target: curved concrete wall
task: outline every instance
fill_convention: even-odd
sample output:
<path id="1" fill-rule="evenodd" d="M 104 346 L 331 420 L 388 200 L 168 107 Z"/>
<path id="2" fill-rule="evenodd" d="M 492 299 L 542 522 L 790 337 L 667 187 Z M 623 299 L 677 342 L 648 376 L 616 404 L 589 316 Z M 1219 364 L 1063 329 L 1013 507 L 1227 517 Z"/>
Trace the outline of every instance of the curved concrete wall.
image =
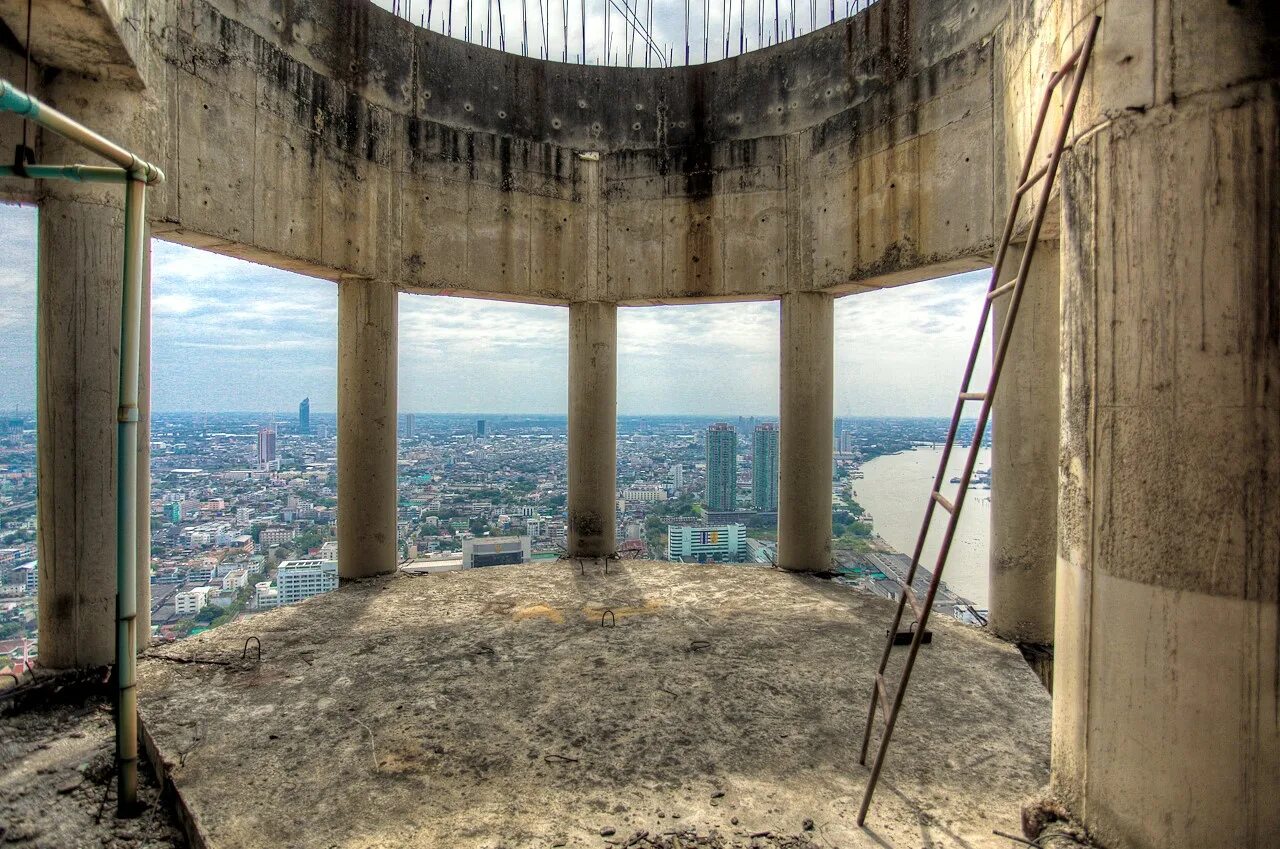
<path id="1" fill-rule="evenodd" d="M 408 290 L 561 303 L 580 299 L 629 303 L 769 297 L 796 290 L 849 291 L 979 265 L 992 240 L 993 194 L 992 38 L 999 15 L 959 0 L 884 0 L 852 19 L 780 46 L 710 65 L 650 70 L 548 63 L 470 45 L 411 25 L 365 2 L 301 2 L 263 6 L 196 0 L 173 9 L 173 24 L 151 34 L 165 61 L 162 110 L 170 116 L 163 161 L 171 174 L 158 235 L 323 276 L 379 277 Z M 579 154 L 600 153 L 602 177 L 590 198 Z M 592 280 L 583 275 L 588 249 L 605 256 Z M 589 216 L 599 216 L 596 244 L 588 244 Z"/>

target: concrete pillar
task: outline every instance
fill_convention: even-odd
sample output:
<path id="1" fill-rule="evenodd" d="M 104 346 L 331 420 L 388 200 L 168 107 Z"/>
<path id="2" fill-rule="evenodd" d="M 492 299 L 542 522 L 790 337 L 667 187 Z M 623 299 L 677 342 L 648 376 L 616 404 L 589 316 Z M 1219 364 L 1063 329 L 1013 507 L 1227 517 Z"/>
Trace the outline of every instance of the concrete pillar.
<path id="1" fill-rule="evenodd" d="M 777 566 L 792 571 L 828 571 L 831 566 L 833 440 L 834 297 L 821 293 L 796 292 L 783 295 L 781 309 L 781 347 L 778 530 Z"/>
<path id="2" fill-rule="evenodd" d="M 116 425 L 124 219 L 120 207 L 49 196 L 40 203 L 38 231 L 37 355 L 37 500 L 40 661 L 46 667 L 65 668 L 104 665 L 114 661 L 115 565 Z"/>
<path id="3" fill-rule="evenodd" d="M 575 557 L 600 557 L 616 553 L 616 382 L 617 360 L 617 308 L 614 303 L 576 302 L 570 304 L 568 446 L 568 554 Z"/>
<path id="4" fill-rule="evenodd" d="M 1053 643 L 1056 556 L 1059 402 L 1059 242 L 1042 241 L 1035 252 L 993 408 L 991 541 L 989 583 L 989 626 L 996 635 L 1014 642 L 1045 645 Z M 1009 297 L 1001 297 L 994 306 L 996 338 L 1004 328 Z M 1024 250 L 1011 248 L 1005 264 L 1005 279 L 1011 279 L 1022 260 Z"/>
<path id="5" fill-rule="evenodd" d="M 1263 4 L 1113 0 L 1100 9 L 1103 31 L 1088 90 L 1090 102 L 1068 155 L 1063 183 L 1063 399 L 1051 785 L 1101 845 L 1119 849 L 1214 846 L 1271 847 L 1280 828 L 1280 768 L 1278 589 L 1280 582 L 1280 121 L 1279 73 Z"/>
<path id="6" fill-rule="evenodd" d="M 38 609 L 40 662 L 51 669 L 103 665 L 114 662 L 115 630 L 116 439 L 123 248 L 123 186 L 45 180 L 39 184 L 37 319 L 37 538 L 40 578 Z M 155 149 L 156 114 L 138 91 L 65 72 L 45 82 L 42 98 L 145 156 Z M 141 647 L 149 637 L 150 608 L 149 447 L 150 325 L 149 274 L 144 292 L 140 386 L 137 506 L 138 510 L 138 642 Z M 39 162 L 92 162 L 82 148 L 52 133 L 41 131 L 38 154 Z M 149 212 L 156 214 L 157 189 L 149 190 Z"/>
<path id="7" fill-rule="evenodd" d="M 338 373 L 338 559 L 340 579 L 353 579 L 394 572 L 398 561 L 396 467 L 397 399 L 397 291 L 391 283 L 369 280 L 344 280 L 339 282 Z"/>

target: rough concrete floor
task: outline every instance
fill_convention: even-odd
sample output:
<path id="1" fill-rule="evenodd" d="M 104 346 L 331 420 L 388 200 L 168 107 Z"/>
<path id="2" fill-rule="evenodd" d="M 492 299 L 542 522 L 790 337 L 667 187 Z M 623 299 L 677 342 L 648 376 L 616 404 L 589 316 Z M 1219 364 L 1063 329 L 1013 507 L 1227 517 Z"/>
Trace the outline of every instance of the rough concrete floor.
<path id="1" fill-rule="evenodd" d="M 22 849 L 68 849 L 82 847 L 103 847 L 107 849 L 182 849 L 188 845 L 167 805 L 161 804 L 159 786 L 145 764 L 140 773 L 139 795 L 142 806 L 138 818 L 118 819 L 115 814 L 114 734 L 110 702 L 104 694 L 68 703 L 43 705 L 0 716 L 0 845 Z"/>
<path id="2" fill-rule="evenodd" d="M 933 644 L 923 650 L 866 830 L 854 823 L 868 770 L 857 763 L 862 729 L 891 603 L 823 580 L 745 566 L 704 566 L 630 561 L 603 565 L 566 562 L 375 580 L 219 629 L 162 650 L 200 663 L 148 660 L 141 665 L 141 709 L 145 731 L 198 833 L 208 847 L 841 846 L 1009 847 L 992 829 L 1018 833 L 1020 803 L 1046 783 L 1049 752 L 1049 699 L 1016 649 L 969 627 L 939 621 Z M 240 660 L 248 635 L 261 638 L 262 663 Z"/>

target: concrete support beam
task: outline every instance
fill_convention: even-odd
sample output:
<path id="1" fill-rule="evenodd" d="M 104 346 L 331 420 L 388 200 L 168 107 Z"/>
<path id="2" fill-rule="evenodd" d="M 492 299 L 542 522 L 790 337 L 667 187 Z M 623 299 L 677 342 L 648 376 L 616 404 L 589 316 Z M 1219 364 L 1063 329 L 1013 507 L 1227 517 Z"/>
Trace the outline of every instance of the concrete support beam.
<path id="1" fill-rule="evenodd" d="M 37 373 L 37 458 L 40 661 L 53 669 L 111 664 L 114 658 L 115 568 L 116 422 L 123 245 L 123 213 L 117 207 L 65 198 L 46 198 L 40 206 L 38 232 Z"/>
<path id="2" fill-rule="evenodd" d="M 388 282 L 370 280 L 344 280 L 339 282 L 338 373 L 338 559 L 340 579 L 353 579 L 394 572 L 398 561 L 396 472 L 397 398 L 397 322 L 398 290 Z"/>
<path id="3" fill-rule="evenodd" d="M 616 553 L 616 392 L 617 370 L 617 308 L 615 304 L 595 302 L 570 303 L 568 439 L 568 547 L 570 557 L 601 557 Z"/>
<path id="4" fill-rule="evenodd" d="M 1039 242 L 1022 296 L 1018 316 L 993 409 L 991 538 L 989 584 L 990 629 L 997 635 L 1013 642 L 1047 645 L 1053 642 L 1056 551 L 1059 426 L 1059 243 Z M 996 338 L 1003 332 L 1009 300 L 1008 296 L 997 299 L 994 311 Z M 1023 248 L 1011 248 L 1004 266 L 1008 280 L 1023 260 Z"/>
<path id="5" fill-rule="evenodd" d="M 834 297 L 821 293 L 799 292 L 783 295 L 781 310 L 781 344 L 778 530 L 778 567 L 793 571 L 829 571 L 831 564 L 833 440 Z"/>
<path id="6" fill-rule="evenodd" d="M 1277 601 L 1280 572 L 1280 232 L 1280 105 L 1274 80 L 1202 93 L 1109 121 L 1069 152 L 1063 189 L 1063 412 L 1054 685 L 1052 786 L 1100 845 L 1122 849 L 1210 846 L 1263 847 L 1280 834 L 1280 748 Z M 1199 55 L 1206 71 L 1248 51 L 1239 44 L 1206 36 L 1176 46 L 1178 55 Z"/>

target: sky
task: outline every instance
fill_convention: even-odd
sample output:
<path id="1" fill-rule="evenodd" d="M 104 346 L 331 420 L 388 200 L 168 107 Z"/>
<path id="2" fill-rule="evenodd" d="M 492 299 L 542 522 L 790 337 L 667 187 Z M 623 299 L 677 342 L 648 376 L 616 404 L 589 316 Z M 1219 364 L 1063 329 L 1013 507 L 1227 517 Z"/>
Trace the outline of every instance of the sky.
<path id="1" fill-rule="evenodd" d="M 373 0 L 378 5 L 424 26 L 430 15 L 430 28 L 460 38 L 467 37 L 467 9 L 471 15 L 470 41 L 529 55 L 563 61 L 567 34 L 569 62 L 580 62 L 585 38 L 587 62 L 595 65 L 603 58 L 607 31 L 609 39 L 609 64 L 645 66 L 645 41 L 638 37 L 624 39 L 625 21 L 640 19 L 652 36 L 653 47 L 647 51 L 650 65 L 659 66 L 659 52 L 676 64 L 683 64 L 688 9 L 689 63 L 715 60 L 772 42 L 775 32 L 786 41 L 794 17 L 796 36 L 860 11 L 876 0 L 690 0 L 687 8 L 684 0 L 509 0 L 505 5 L 497 0 Z M 528 42 L 523 39 L 527 20 Z"/>
<path id="2" fill-rule="evenodd" d="M 337 294 L 333 283 L 157 240 L 153 242 L 153 410 L 289 412 L 306 395 L 317 413 L 336 410 Z M 568 308 L 415 294 L 399 295 L 399 406 L 402 413 L 566 413 Z M 628 307 L 619 309 L 618 411 L 622 415 L 696 414 L 773 416 L 778 413 L 779 302 Z M 977 272 L 902 287 L 841 297 L 835 307 L 835 412 L 837 416 L 949 416 L 982 302 L 989 273 Z M 35 351 L 36 216 L 33 207 L 0 206 L 0 410 L 35 409 Z"/>

